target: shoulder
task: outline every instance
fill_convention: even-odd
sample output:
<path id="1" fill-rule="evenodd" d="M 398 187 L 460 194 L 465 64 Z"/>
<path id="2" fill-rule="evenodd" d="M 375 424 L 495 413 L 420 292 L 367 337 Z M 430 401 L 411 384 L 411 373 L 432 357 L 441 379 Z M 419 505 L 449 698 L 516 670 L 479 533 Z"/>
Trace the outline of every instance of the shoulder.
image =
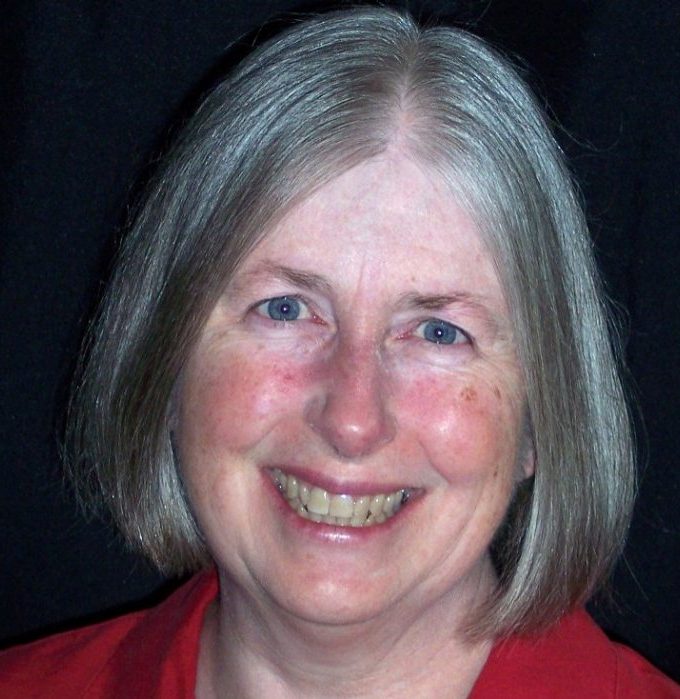
<path id="1" fill-rule="evenodd" d="M 127 615 L 111 621 L 70 632 L 63 633 L 32 643 L 14 648 L 0 653 L 0 695 L 22 697 L 42 696 L 48 686 L 53 697 L 75 696 L 76 689 L 85 690 L 100 674 L 124 639 L 137 624 L 144 619 L 144 613 Z"/>
<path id="2" fill-rule="evenodd" d="M 574 699 L 583 697 L 621 699 L 645 697 L 649 699 L 680 699 L 680 687 L 632 650 L 611 641 L 582 609 L 568 615 L 542 635 L 535 637 L 512 637 L 496 644 L 474 689 L 470 699 L 484 699 L 502 696 L 508 699 L 533 699 L 538 696 L 549 696 L 553 699 Z"/>
<path id="3" fill-rule="evenodd" d="M 0 653 L 0 696 L 10 696 L 19 699 L 48 696 L 57 699 L 76 697 L 147 696 L 160 695 L 158 688 L 168 684 L 168 691 L 163 696 L 185 696 L 174 689 L 187 685 L 187 696 L 192 696 L 201 626 L 205 609 L 216 595 L 217 585 L 214 573 L 204 573 L 193 578 L 157 607 L 117 618 L 106 622 L 60 634 Z"/>
<path id="4" fill-rule="evenodd" d="M 619 644 L 612 644 L 616 646 L 617 668 L 617 692 L 616 696 L 624 699 L 642 697 L 665 699 L 680 699 L 680 686 L 659 671 L 647 661 L 632 650 Z"/>

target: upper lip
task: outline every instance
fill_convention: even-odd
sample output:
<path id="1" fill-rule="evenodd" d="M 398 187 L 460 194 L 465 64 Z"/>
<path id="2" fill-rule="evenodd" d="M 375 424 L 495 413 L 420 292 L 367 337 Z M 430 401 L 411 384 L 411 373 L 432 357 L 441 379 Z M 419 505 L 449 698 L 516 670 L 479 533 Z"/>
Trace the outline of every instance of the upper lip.
<path id="1" fill-rule="evenodd" d="M 339 479 L 319 470 L 283 464 L 271 464 L 266 467 L 269 472 L 278 467 L 285 475 L 291 475 L 308 483 L 334 494 L 344 494 L 356 497 L 366 495 L 396 492 L 400 490 L 412 491 L 418 489 L 414 486 L 403 481 L 380 481 L 365 479 Z"/>

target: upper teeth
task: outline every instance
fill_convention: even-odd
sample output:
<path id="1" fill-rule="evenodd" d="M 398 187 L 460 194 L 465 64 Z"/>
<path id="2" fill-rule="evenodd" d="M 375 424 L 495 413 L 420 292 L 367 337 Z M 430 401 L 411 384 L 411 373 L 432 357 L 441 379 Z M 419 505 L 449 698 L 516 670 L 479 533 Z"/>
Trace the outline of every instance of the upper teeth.
<path id="1" fill-rule="evenodd" d="M 327 524 L 358 527 L 379 524 L 395 514 L 409 498 L 411 493 L 410 489 L 402 489 L 389 493 L 381 493 L 356 497 L 345 494 L 333 494 L 321 488 L 311 485 L 300 479 L 285 473 L 278 468 L 270 471 L 275 484 L 290 506 L 302 517 Z"/>

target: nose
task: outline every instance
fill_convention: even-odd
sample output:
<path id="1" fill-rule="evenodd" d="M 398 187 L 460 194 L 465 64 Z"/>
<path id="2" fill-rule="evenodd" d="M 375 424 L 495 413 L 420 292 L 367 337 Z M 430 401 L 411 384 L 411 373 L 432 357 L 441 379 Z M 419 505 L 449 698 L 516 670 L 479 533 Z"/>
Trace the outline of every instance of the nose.
<path id="1" fill-rule="evenodd" d="M 332 448 L 341 457 L 349 459 L 365 456 L 378 450 L 395 437 L 395 422 L 386 405 L 386 379 L 379 355 L 374 348 L 361 349 L 344 345 L 336 348 L 325 364 L 320 383 L 320 390 L 311 397 L 306 409 L 306 421 Z"/>

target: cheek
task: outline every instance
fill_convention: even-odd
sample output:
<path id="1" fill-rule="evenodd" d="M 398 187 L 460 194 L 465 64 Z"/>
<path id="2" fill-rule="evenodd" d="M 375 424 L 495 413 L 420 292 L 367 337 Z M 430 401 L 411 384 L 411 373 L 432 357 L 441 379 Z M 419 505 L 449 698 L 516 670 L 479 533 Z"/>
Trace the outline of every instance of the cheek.
<path id="1" fill-rule="evenodd" d="M 225 356 L 209 365 L 204 364 L 197 372 L 190 367 L 185 377 L 181 400 L 180 422 L 182 438 L 204 448 L 226 447 L 233 450 L 244 450 L 255 445 L 270 428 L 288 414 L 298 404 L 307 384 L 307 377 L 303 367 L 294 365 L 289 361 L 269 358 L 259 361 L 255 352 L 251 359 L 240 356 Z"/>
<path id="2" fill-rule="evenodd" d="M 519 432 L 519 402 L 498 384 L 490 384 L 474 377 L 459 377 L 449 382 L 415 379 L 402 396 L 404 423 L 411 425 L 411 432 L 426 451 L 433 465 L 446 480 L 464 481 L 509 474 L 516 461 Z"/>

